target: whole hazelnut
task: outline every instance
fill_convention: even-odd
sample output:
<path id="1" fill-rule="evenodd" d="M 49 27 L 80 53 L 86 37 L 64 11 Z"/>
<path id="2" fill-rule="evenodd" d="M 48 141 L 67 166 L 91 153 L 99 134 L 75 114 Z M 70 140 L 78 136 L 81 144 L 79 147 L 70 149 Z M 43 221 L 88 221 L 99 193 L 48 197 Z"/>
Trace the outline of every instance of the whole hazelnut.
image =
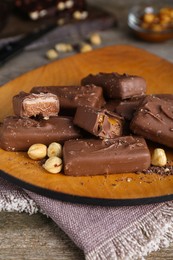
<path id="1" fill-rule="evenodd" d="M 38 143 L 36 144 L 31 145 L 27 152 L 29 157 L 34 160 L 40 160 L 46 157 L 47 153 L 47 146 L 43 144 Z"/>
<path id="2" fill-rule="evenodd" d="M 43 168 L 48 171 L 48 172 L 53 173 L 55 174 L 60 172 L 62 169 L 62 159 L 58 157 L 49 157 L 51 158 L 47 159 L 45 163 L 43 164 Z"/>
<path id="3" fill-rule="evenodd" d="M 167 158 L 164 150 L 160 148 L 156 148 L 153 153 L 151 160 L 151 164 L 155 166 L 159 166 L 161 167 L 166 165 L 167 163 Z"/>
<path id="4" fill-rule="evenodd" d="M 48 146 L 47 153 L 48 157 L 56 157 L 54 156 L 59 157 L 61 158 L 62 156 L 62 145 L 58 143 L 54 142 L 52 143 Z"/>
<path id="5" fill-rule="evenodd" d="M 102 41 L 101 42 L 101 38 L 99 34 L 98 33 L 94 33 L 90 36 L 90 40 L 91 44 L 96 45 L 100 45 Z"/>

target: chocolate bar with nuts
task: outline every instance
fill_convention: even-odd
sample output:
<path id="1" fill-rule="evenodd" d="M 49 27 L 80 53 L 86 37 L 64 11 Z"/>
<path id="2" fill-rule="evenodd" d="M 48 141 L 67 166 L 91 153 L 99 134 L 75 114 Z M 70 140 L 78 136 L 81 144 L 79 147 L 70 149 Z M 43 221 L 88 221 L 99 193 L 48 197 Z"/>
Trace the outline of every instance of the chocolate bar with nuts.
<path id="1" fill-rule="evenodd" d="M 32 144 L 39 143 L 43 144 L 48 145 L 53 142 L 58 142 L 62 144 L 67 140 L 82 137 L 79 129 L 73 125 L 72 119 L 67 117 L 52 117 L 47 120 L 41 119 L 42 120 L 37 120 L 29 118 L 25 118 L 15 117 L 10 116 L 10 117 L 5 118 L 3 122 L 0 126 L 0 147 L 5 150 L 12 151 L 26 151 Z"/>
<path id="2" fill-rule="evenodd" d="M 95 75 L 91 74 L 81 80 L 81 84 L 83 85 L 94 84 L 94 85 L 102 87 L 104 92 L 105 96 L 109 98 L 116 98 L 125 99 L 130 98 L 134 96 L 138 96 L 143 95 L 146 93 L 146 82 L 143 77 L 138 76 L 125 74 L 111 73 L 99 73 Z"/>
<path id="3" fill-rule="evenodd" d="M 138 172 L 147 169 L 150 165 L 151 160 L 149 151 L 145 140 L 141 137 L 127 136 L 123 136 L 115 139 L 103 140 L 98 139 L 80 140 L 72 140 L 66 141 L 63 148 L 64 170 L 65 175 L 79 176 L 94 175 L 108 174 L 128 172 Z"/>
<path id="4" fill-rule="evenodd" d="M 123 123 L 122 118 L 116 114 L 103 109 L 99 109 L 88 107 L 82 107 L 82 106 L 77 108 L 76 113 L 74 119 L 74 124 L 82 128 L 92 134 L 101 138 L 114 138 L 122 135 Z"/>
<path id="5" fill-rule="evenodd" d="M 75 111 L 78 106 L 88 106 L 95 107 L 99 108 L 105 104 L 105 101 L 103 97 L 103 92 L 101 87 L 97 87 L 93 85 L 89 85 L 91 86 L 58 86 L 36 87 L 32 88 L 31 92 L 34 93 L 41 93 L 39 92 L 46 93 L 51 93 L 57 95 L 60 101 L 60 114 L 63 115 L 74 115 Z"/>
<path id="6" fill-rule="evenodd" d="M 165 145 L 169 147 L 173 147 L 173 106 L 171 101 L 166 101 L 162 99 L 160 99 L 154 96 L 147 96 L 142 102 L 140 106 L 136 112 L 131 122 L 130 126 L 133 133 L 143 136 L 145 138 L 161 144 Z"/>
<path id="7" fill-rule="evenodd" d="M 38 93 L 40 94 L 30 93 L 20 92 L 19 94 L 13 97 L 13 108 L 15 115 L 19 116 L 24 117 L 40 116 L 49 118 L 51 116 L 57 116 L 59 112 L 59 100 L 57 96 L 51 93 Z"/>

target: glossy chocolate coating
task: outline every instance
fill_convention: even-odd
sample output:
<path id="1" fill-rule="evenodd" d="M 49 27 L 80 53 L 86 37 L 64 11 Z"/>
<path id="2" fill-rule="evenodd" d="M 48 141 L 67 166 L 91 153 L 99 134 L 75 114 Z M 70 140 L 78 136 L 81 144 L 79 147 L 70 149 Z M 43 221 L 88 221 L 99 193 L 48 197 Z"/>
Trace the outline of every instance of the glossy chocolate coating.
<path id="1" fill-rule="evenodd" d="M 94 84 L 94 85 L 102 87 L 104 92 L 105 96 L 109 98 L 116 98 L 125 99 L 133 97 L 133 96 L 144 95 L 146 91 L 146 82 L 142 77 L 131 75 L 126 74 L 110 73 L 100 73 L 95 75 L 91 74 L 81 80 L 81 84 L 84 85 Z"/>
<path id="2" fill-rule="evenodd" d="M 142 103 L 139 108 L 136 112 L 131 122 L 131 129 L 134 133 L 142 136 L 147 139 L 151 140 L 158 143 L 163 144 L 169 147 L 173 147 L 173 107 L 172 102 L 163 100 L 158 98 L 154 96 L 147 96 L 142 102 Z"/>
<path id="3" fill-rule="evenodd" d="M 109 100 L 104 106 L 104 108 L 111 111 L 116 113 L 122 117 L 127 120 L 131 120 L 133 116 L 134 113 L 145 96 L 141 96 L 139 97 L 133 98 L 125 100 L 119 100 L 115 99 L 113 100 Z"/>
<path id="4" fill-rule="evenodd" d="M 72 118 L 62 117 L 52 117 L 47 120 L 42 119 L 38 121 L 30 118 L 8 117 L 4 119 L 4 120 L 0 127 L 0 147 L 5 150 L 12 151 L 27 151 L 29 147 L 33 144 L 37 143 L 41 143 L 47 145 L 53 142 L 57 142 L 62 143 L 67 140 L 81 137 L 80 130 L 72 124 Z"/>
<path id="5" fill-rule="evenodd" d="M 115 99 L 109 100 L 106 103 L 103 107 L 104 108 L 108 110 L 116 113 L 122 117 L 127 120 L 131 120 L 135 112 L 141 103 L 142 101 L 147 95 L 143 95 L 144 96 L 140 96 L 124 100 Z M 152 94 L 154 95 L 149 95 L 147 96 L 152 96 L 157 97 L 164 100 L 168 101 L 172 101 L 173 99 L 173 94 Z"/>
<path id="6" fill-rule="evenodd" d="M 166 94 L 155 94 L 151 95 L 167 101 L 173 101 L 173 94 L 168 94 L 164 93 Z"/>
<path id="7" fill-rule="evenodd" d="M 78 107 L 74 118 L 74 124 L 82 128 L 92 134 L 101 138 L 114 138 L 122 135 L 122 118 L 115 114 L 106 110 L 101 109 L 97 109 L 89 107 Z"/>
<path id="8" fill-rule="evenodd" d="M 148 168 L 150 165 L 150 153 L 144 139 L 140 137 L 125 136 L 114 139 L 104 140 L 74 140 L 66 141 L 63 148 L 64 169 L 64 173 L 67 175 L 81 176 L 84 175 L 96 175 L 116 173 L 131 172 L 138 172 Z"/>
<path id="9" fill-rule="evenodd" d="M 59 100 L 57 96 L 51 93 L 39 93 L 41 94 L 30 93 L 20 92 L 19 94 L 13 97 L 13 108 L 15 115 L 23 117 L 30 117 L 39 115 L 40 116 L 44 117 L 57 116 L 59 112 Z"/>
<path id="10" fill-rule="evenodd" d="M 97 87 L 93 85 L 89 85 L 91 86 L 56 86 L 40 87 L 36 87 L 32 88 L 31 92 L 34 93 L 41 93 L 39 92 L 48 93 L 52 93 L 58 96 L 58 97 L 60 101 L 60 114 L 63 115 L 74 115 L 75 111 L 78 106 L 88 106 L 95 107 L 99 108 L 105 104 L 105 101 L 103 97 L 103 92 L 101 87 Z"/>

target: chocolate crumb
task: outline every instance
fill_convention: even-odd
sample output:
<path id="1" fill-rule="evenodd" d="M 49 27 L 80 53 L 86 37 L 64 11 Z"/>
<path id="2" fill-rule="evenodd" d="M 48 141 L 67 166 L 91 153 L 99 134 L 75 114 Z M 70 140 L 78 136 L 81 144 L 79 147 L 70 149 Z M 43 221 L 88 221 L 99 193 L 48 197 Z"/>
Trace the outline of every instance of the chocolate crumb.
<path id="1" fill-rule="evenodd" d="M 151 166 L 146 170 L 142 171 L 142 173 L 146 174 L 150 174 L 155 173 L 160 175 L 165 176 L 173 175 L 173 165 L 166 165 L 161 167 L 157 166 Z"/>
<path id="2" fill-rule="evenodd" d="M 132 178 L 127 178 L 126 180 L 127 182 L 131 182 L 132 180 Z"/>

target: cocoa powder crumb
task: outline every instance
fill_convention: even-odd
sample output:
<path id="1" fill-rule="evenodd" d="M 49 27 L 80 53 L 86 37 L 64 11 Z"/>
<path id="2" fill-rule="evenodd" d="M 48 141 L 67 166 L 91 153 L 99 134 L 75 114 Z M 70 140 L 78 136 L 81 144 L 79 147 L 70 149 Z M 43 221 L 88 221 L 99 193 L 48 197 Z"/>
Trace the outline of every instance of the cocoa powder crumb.
<path id="1" fill-rule="evenodd" d="M 162 176 L 166 176 L 173 175 L 173 165 L 166 165 L 161 167 L 157 166 L 151 166 L 146 170 L 142 171 L 142 173 L 149 174 L 155 173 L 160 175 Z"/>

